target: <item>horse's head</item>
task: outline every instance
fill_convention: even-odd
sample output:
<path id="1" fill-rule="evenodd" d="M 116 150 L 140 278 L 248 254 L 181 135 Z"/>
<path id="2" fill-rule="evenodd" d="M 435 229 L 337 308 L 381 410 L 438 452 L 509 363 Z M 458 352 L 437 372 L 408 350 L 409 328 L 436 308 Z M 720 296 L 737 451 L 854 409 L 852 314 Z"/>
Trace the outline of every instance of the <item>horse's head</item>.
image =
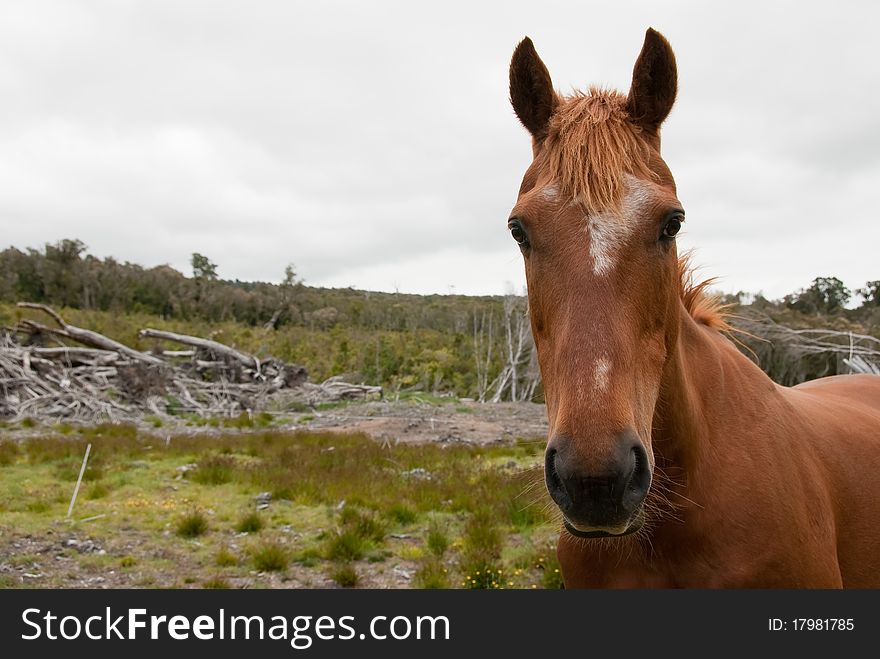
<path id="1" fill-rule="evenodd" d="M 632 85 L 628 95 L 598 89 L 564 98 L 555 92 L 548 72 L 528 37 L 517 46 L 510 66 L 510 94 L 515 113 L 533 137 L 534 160 L 525 175 L 507 226 L 524 256 L 531 322 L 543 379 L 550 426 L 545 466 L 545 480 L 570 532 L 583 537 L 620 536 L 639 530 L 643 522 L 643 504 L 651 484 L 654 464 L 651 442 L 652 421 L 666 362 L 675 345 L 680 324 L 680 283 L 675 237 L 685 216 L 670 172 L 660 155 L 659 127 L 670 111 L 676 95 L 676 70 L 673 52 L 662 35 L 649 29 L 634 69 Z"/>

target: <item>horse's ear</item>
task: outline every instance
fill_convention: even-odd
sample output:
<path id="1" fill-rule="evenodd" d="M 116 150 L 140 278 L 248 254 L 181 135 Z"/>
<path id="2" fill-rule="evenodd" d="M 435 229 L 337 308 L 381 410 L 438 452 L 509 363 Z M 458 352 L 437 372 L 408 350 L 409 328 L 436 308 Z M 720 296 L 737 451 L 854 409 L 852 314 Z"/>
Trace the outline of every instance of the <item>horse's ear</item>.
<path id="1" fill-rule="evenodd" d="M 556 108 L 558 101 L 548 70 L 538 55 L 531 40 L 527 36 L 518 45 L 513 54 L 510 66 L 510 100 L 516 115 L 536 140 L 542 140 L 546 135 L 550 118 Z"/>
<path id="2" fill-rule="evenodd" d="M 632 84 L 628 95 L 626 107 L 632 121 L 655 134 L 671 110 L 675 100 L 677 89 L 677 73 L 674 53 L 667 40 L 658 32 L 649 27 L 646 33 L 642 50 L 634 66 Z"/>

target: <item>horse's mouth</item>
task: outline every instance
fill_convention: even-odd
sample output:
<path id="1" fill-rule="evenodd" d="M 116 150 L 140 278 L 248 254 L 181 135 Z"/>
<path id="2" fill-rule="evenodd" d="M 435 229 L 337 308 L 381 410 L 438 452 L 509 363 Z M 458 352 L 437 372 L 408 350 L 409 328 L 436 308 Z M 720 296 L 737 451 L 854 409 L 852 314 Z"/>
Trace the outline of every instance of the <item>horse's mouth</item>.
<path id="1" fill-rule="evenodd" d="M 644 515 L 642 510 L 640 509 L 623 530 L 618 532 L 601 529 L 580 529 L 563 516 L 563 524 L 566 531 L 574 536 L 582 538 L 618 538 L 627 536 L 637 532 L 641 529 L 644 523 Z"/>

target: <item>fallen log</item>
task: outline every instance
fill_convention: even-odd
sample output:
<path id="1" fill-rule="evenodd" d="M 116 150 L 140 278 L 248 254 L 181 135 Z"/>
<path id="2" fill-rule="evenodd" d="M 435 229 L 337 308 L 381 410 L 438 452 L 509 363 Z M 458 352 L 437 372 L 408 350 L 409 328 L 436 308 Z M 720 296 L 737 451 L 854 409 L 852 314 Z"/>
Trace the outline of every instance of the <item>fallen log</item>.
<path id="1" fill-rule="evenodd" d="M 30 320 L 24 320 L 19 324 L 30 330 L 60 335 L 91 347 L 116 352 L 135 360 L 154 365 L 164 365 L 163 361 L 157 357 L 135 350 L 99 333 L 67 324 L 59 314 L 47 306 L 42 304 L 23 302 L 18 302 L 17 307 L 42 311 L 54 319 L 60 328 L 52 328 Z"/>
<path id="2" fill-rule="evenodd" d="M 217 355 L 222 355 L 239 362 L 245 366 L 258 372 L 260 368 L 260 361 L 254 356 L 241 352 L 223 344 L 212 340 L 161 330 L 146 328 L 139 331 L 139 338 L 153 338 L 167 340 L 207 350 Z"/>

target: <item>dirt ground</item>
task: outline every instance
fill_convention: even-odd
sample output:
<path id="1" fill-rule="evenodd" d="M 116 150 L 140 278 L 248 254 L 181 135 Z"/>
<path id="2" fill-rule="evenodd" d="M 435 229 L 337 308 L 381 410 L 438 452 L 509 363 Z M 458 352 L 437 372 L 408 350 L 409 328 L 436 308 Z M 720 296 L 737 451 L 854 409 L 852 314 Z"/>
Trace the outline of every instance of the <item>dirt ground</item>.
<path id="1" fill-rule="evenodd" d="M 457 402 L 438 405 L 409 400 L 405 402 L 378 401 L 361 403 L 351 403 L 342 408 L 315 413 L 313 418 L 296 426 L 316 430 L 343 430 L 347 432 L 362 432 L 380 441 L 419 443 L 436 442 L 440 443 L 453 442 L 482 444 L 510 442 L 517 438 L 546 437 L 547 427 L 545 406 L 532 403 L 509 403 L 483 404 L 471 402 Z"/>

